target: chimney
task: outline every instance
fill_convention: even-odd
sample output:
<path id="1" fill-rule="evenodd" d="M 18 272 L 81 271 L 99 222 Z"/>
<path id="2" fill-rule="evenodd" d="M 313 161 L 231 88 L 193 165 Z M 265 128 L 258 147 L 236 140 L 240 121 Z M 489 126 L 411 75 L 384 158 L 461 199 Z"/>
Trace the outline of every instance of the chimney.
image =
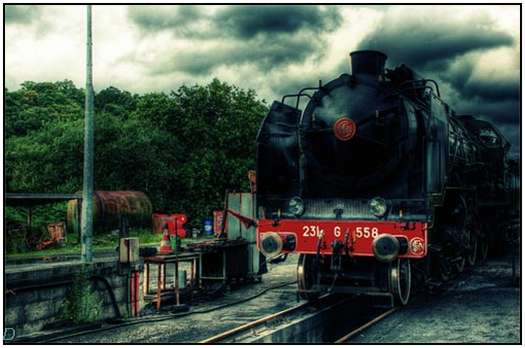
<path id="1" fill-rule="evenodd" d="M 385 63 L 387 56 L 379 51 L 367 50 L 363 50 L 359 51 L 355 51 L 350 53 L 351 61 L 352 75 L 358 75 L 360 74 L 378 76 L 383 74 L 384 70 Z"/>

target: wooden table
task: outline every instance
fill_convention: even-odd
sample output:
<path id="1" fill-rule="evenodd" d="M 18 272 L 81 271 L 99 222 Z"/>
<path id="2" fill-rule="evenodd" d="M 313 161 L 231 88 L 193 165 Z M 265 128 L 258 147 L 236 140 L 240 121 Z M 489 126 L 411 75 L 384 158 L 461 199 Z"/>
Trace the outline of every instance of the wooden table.
<path id="1" fill-rule="evenodd" d="M 182 252 L 177 254 L 158 254 L 154 256 L 144 258 L 145 271 L 144 280 L 144 294 L 148 296 L 150 288 L 150 265 L 157 265 L 157 289 L 156 287 L 154 302 L 155 300 L 157 310 L 160 310 L 163 291 L 175 291 L 176 304 L 180 305 L 179 271 L 179 264 L 183 262 L 191 263 L 190 272 L 190 291 L 193 291 L 194 286 L 198 284 L 197 266 L 199 259 L 199 253 Z M 173 264 L 175 267 L 175 274 L 174 279 L 175 283 L 173 289 L 166 289 L 166 272 L 168 264 Z"/>

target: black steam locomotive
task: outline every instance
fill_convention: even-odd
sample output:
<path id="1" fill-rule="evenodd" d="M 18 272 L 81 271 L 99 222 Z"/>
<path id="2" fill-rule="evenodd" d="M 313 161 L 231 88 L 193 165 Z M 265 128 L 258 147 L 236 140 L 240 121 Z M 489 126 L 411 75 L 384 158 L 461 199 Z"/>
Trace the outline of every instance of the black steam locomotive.
<path id="1" fill-rule="evenodd" d="M 506 221 L 512 218 L 506 180 L 508 142 L 492 124 L 469 115 L 458 115 L 441 98 L 438 84 L 434 80 L 422 78 L 406 65 L 384 70 L 386 55 L 375 51 L 359 51 L 351 53 L 352 75 L 345 74 L 326 84 L 302 89 L 297 94 L 284 96 L 281 102 L 275 101 L 261 126 L 257 139 L 256 195 L 258 248 L 269 258 L 284 253 L 299 253 L 298 277 L 299 291 L 304 298 L 314 297 L 325 291 L 377 295 L 383 295 L 402 304 L 407 304 L 414 280 L 419 284 L 435 284 L 486 258 L 489 247 L 498 243 Z M 299 108 L 305 97 L 308 101 L 304 111 Z"/>

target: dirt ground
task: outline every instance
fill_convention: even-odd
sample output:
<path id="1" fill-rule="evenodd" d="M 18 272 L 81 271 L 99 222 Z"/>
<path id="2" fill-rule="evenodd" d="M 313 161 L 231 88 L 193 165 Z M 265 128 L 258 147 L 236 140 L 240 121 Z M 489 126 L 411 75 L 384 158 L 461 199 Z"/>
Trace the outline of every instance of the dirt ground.
<path id="1" fill-rule="evenodd" d="M 445 293 L 430 296 L 420 295 L 411 304 L 381 321 L 353 339 L 351 343 L 520 343 L 520 290 L 511 284 L 511 269 L 508 260 L 493 260 L 468 272 L 452 282 L 451 286 Z M 245 323 L 300 303 L 296 295 L 296 284 L 291 284 L 277 289 L 269 290 L 262 295 L 238 305 L 208 312 L 177 318 L 122 327 L 98 333 L 61 340 L 57 343 L 194 343 Z M 297 256 L 291 255 L 285 263 L 277 265 L 270 265 L 270 272 L 263 276 L 263 282 L 228 292 L 224 296 L 205 303 L 195 305 L 191 310 L 200 311 L 244 299 L 259 293 L 265 289 L 295 281 Z"/>
<path id="2" fill-rule="evenodd" d="M 202 311 L 250 297 L 260 293 L 264 290 L 275 286 L 286 285 L 277 289 L 269 290 L 260 296 L 241 304 L 212 311 L 207 313 L 197 314 L 155 322 L 151 322 L 118 328 L 98 333 L 75 337 L 58 341 L 56 343 L 195 343 L 222 332 L 236 327 L 248 321 L 254 320 L 298 304 L 296 289 L 296 284 L 287 284 L 296 280 L 297 255 L 291 255 L 284 263 L 275 265 L 268 264 L 269 273 L 264 275 L 261 283 L 254 284 L 228 292 L 223 296 L 206 303 L 196 305 L 191 308 L 195 311 Z"/>
<path id="3" fill-rule="evenodd" d="M 485 265 L 477 267 L 454 281 L 454 285 L 443 294 L 431 296 L 422 296 L 414 301 L 408 306 L 388 317 L 353 339 L 350 343 L 520 343 L 520 328 L 521 312 L 520 291 L 519 287 L 514 287 L 512 283 L 510 262 L 505 259 L 487 261 Z"/>

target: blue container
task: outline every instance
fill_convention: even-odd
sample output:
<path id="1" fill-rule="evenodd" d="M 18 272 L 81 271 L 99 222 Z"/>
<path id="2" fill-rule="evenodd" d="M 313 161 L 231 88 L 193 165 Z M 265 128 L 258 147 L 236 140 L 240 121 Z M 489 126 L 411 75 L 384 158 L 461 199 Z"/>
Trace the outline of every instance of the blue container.
<path id="1" fill-rule="evenodd" d="M 211 219 L 205 219 L 204 222 L 204 234 L 207 235 L 213 235 L 213 220 Z"/>

